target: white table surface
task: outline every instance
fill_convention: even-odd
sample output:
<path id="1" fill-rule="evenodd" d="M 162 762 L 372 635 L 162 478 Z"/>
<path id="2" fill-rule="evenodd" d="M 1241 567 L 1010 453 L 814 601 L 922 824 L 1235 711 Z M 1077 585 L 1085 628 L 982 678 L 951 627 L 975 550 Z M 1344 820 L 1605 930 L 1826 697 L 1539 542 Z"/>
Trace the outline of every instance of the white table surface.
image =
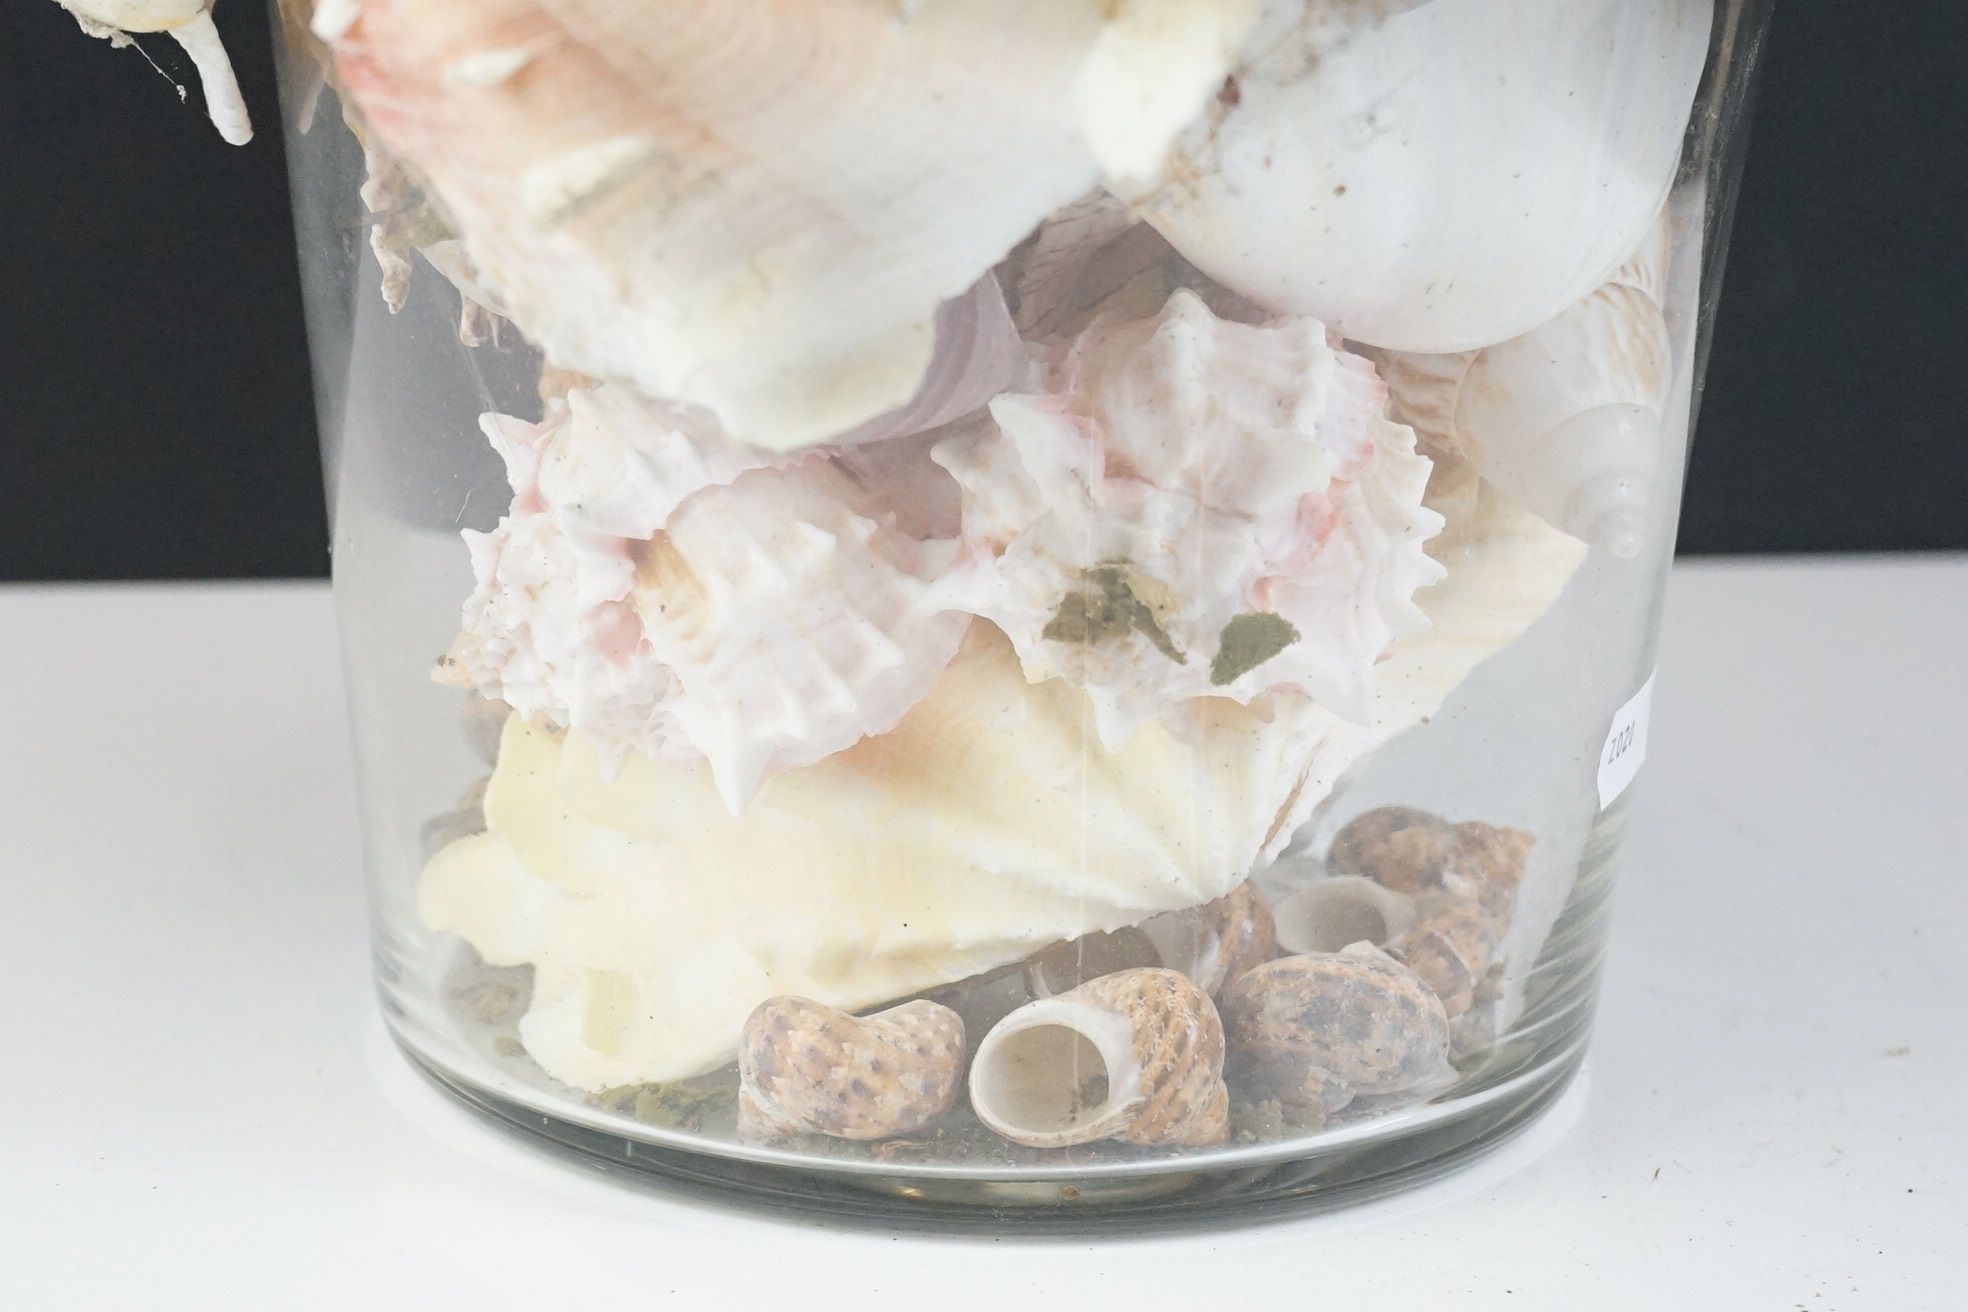
<path id="1" fill-rule="evenodd" d="M 385 1037 L 371 999 L 348 756 L 328 595 L 311 585 L 0 589 L 0 873 L 10 893 L 0 918 L 0 1308 L 971 1308 L 1680 1310 L 1854 1312 L 1968 1308 L 1968 558 L 1696 564 L 1676 576 L 1650 759 L 1642 778 L 1589 1078 L 1530 1133 L 1450 1179 L 1363 1208 L 1252 1228 L 1135 1240 L 988 1240 L 890 1235 L 725 1211 L 614 1184 L 472 1118 L 414 1075 Z"/>

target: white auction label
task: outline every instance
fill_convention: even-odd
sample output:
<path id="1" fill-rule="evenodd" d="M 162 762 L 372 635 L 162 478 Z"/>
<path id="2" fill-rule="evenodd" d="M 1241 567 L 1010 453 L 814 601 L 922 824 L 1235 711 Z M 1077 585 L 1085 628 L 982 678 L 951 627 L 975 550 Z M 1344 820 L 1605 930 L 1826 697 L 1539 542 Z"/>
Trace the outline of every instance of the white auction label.
<path id="1" fill-rule="evenodd" d="M 1604 810 L 1626 791 L 1636 776 L 1645 759 L 1651 701 L 1657 672 L 1649 677 L 1638 692 L 1615 714 L 1599 759 L 1597 781 L 1600 809 Z"/>

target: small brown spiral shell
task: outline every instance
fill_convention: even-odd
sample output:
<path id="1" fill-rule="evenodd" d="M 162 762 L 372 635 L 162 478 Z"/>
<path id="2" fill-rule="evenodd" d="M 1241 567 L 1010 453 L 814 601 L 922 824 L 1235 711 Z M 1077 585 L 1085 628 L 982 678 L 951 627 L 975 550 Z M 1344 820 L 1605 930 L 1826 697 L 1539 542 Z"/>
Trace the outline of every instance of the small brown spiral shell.
<path id="1" fill-rule="evenodd" d="M 853 1140 L 877 1140 L 915 1133 L 954 1104 L 964 1070 L 965 1038 L 962 1020 L 951 1009 L 922 999 L 861 1018 L 808 999 L 784 996 L 767 999 L 752 1012 L 742 1032 L 739 1056 L 739 1132 L 750 1141 L 808 1133 Z"/>
<path id="2" fill-rule="evenodd" d="M 1103 976 L 1060 996 L 1038 1000 L 1008 1015 L 977 1047 L 969 1080 L 972 1108 L 986 1125 L 1004 1137 L 1027 1146 L 1049 1148 L 1116 1138 L 1135 1144 L 1200 1146 L 1224 1142 L 1228 1135 L 1228 1095 L 1223 1079 L 1224 1035 L 1215 1006 L 1199 986 L 1179 972 L 1162 968 L 1139 968 Z"/>
<path id="3" fill-rule="evenodd" d="M 1337 953 L 1312 953 L 1282 958 L 1250 971 L 1226 992 L 1222 1003 L 1231 1078 L 1244 1096 L 1274 1098 L 1289 1105 L 1337 1109 L 1353 1096 L 1401 1093 L 1424 1083 L 1444 1069 L 1449 1038 L 1448 1019 L 1440 1001 L 1415 972 L 1376 949 L 1359 946 Z"/>
<path id="4" fill-rule="evenodd" d="M 1440 999 L 1449 1018 L 1460 1017 L 1471 1008 L 1476 987 L 1490 969 L 1498 947 L 1499 925 L 1480 901 L 1446 892 L 1427 896 L 1417 901 L 1414 923 L 1386 946 L 1387 953 L 1413 970 Z"/>

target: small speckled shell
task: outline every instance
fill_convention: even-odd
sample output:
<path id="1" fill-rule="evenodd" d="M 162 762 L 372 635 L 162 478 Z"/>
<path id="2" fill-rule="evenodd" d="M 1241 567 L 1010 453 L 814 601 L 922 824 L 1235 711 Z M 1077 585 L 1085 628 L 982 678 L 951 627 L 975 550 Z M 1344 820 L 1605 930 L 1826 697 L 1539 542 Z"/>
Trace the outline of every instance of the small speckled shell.
<path id="1" fill-rule="evenodd" d="M 1253 968 L 1277 956 L 1278 946 L 1271 907 L 1255 884 L 1247 881 L 1224 896 L 1203 906 L 1154 918 L 1141 927 L 1159 948 L 1161 964 L 1185 973 L 1212 997 Z"/>
<path id="2" fill-rule="evenodd" d="M 1414 923 L 1386 946 L 1389 954 L 1412 969 L 1435 993 L 1451 1020 L 1470 1010 L 1475 989 L 1491 966 L 1498 945 L 1499 925 L 1482 902 L 1450 893 L 1435 893 L 1418 901 Z"/>
<path id="3" fill-rule="evenodd" d="M 1448 1019 L 1439 1000 L 1415 972 L 1375 949 L 1356 947 L 1340 953 L 1289 956 L 1255 968 L 1225 991 L 1223 1015 L 1229 1054 L 1228 1075 L 1243 1097 L 1271 1097 L 1289 1105 L 1337 1109 L 1356 1095 L 1394 1094 L 1413 1089 L 1439 1074 L 1447 1060 Z"/>
<path id="4" fill-rule="evenodd" d="M 1411 807 L 1387 806 L 1361 813 L 1335 835 L 1328 858 L 1333 873 L 1363 875 L 1399 892 L 1413 894 L 1438 884 L 1457 842 L 1455 827 L 1439 816 Z"/>
<path id="5" fill-rule="evenodd" d="M 878 1140 L 916 1132 L 954 1104 L 964 1070 L 965 1038 L 962 1020 L 948 1008 L 919 999 L 867 1017 L 857 1017 L 805 998 L 776 997 L 759 1004 L 745 1024 L 740 1049 L 739 1132 L 750 1141 L 807 1133 L 854 1140 Z"/>
<path id="6" fill-rule="evenodd" d="M 1020 1144 L 1051 1148 L 1115 1138 L 1141 1146 L 1222 1144 L 1228 1137 L 1228 1094 L 1223 1078 L 1224 1032 L 1214 1004 L 1194 982 L 1172 969 L 1142 968 L 1107 974 L 1056 998 L 1042 999 L 1012 1013 L 977 1047 L 970 1080 L 972 1108 L 993 1131 Z M 1034 1055 L 1053 1050 L 1037 1044 L 1028 1053 L 1017 1046 L 1022 1036 L 1063 1029 L 1078 1032 L 1100 1056 L 1107 1085 L 1103 1101 L 1082 1109 L 1055 1095 L 1049 1101 L 1068 1110 L 1045 1121 L 1016 1114 L 1028 1091 L 1041 1084 L 1069 1088 L 1087 1073 L 1075 1065 L 1049 1066 Z"/>
<path id="7" fill-rule="evenodd" d="M 1535 838 L 1526 830 L 1492 825 L 1479 821 L 1467 821 L 1455 825 L 1456 844 L 1445 869 L 1444 882 L 1448 886 L 1476 897 L 1499 928 L 1508 924 Z"/>
<path id="8" fill-rule="evenodd" d="M 1479 901 L 1499 928 L 1508 924 L 1534 839 L 1528 831 L 1473 821 L 1454 824 L 1439 816 L 1415 808 L 1388 806 L 1362 813 L 1340 830 L 1333 840 L 1328 860 L 1333 873 L 1361 875 L 1404 894 L 1417 895 L 1444 888 Z"/>

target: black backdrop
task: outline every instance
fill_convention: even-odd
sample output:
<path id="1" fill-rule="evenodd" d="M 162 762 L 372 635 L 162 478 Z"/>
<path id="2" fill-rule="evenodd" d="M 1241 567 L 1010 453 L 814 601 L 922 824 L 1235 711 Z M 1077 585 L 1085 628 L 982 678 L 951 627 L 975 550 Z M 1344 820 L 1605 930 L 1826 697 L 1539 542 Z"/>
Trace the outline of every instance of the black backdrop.
<path id="1" fill-rule="evenodd" d="M 0 579 L 315 575 L 327 565 L 312 415 L 264 12 L 246 0 L 220 5 L 219 21 L 263 133 L 243 151 L 222 145 L 205 120 L 135 53 L 84 38 L 51 0 L 0 0 Z M 1772 33 L 1685 510 L 1684 552 L 1968 548 L 1968 80 L 1968 7 L 1955 0 L 1782 0 Z M 177 81 L 192 82 L 174 42 L 150 38 L 144 47 Z"/>

